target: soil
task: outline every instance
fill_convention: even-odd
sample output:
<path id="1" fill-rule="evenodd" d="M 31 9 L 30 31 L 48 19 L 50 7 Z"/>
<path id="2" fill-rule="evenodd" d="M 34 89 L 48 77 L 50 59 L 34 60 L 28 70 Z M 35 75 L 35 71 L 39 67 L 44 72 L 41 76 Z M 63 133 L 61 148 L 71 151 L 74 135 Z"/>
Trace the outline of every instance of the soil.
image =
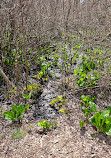
<path id="1" fill-rule="evenodd" d="M 85 119 L 80 111 L 80 103 L 78 99 L 74 98 L 69 100 L 66 106 L 67 106 L 68 110 L 70 110 L 70 113 L 66 114 L 59 115 L 56 119 L 51 119 L 52 123 L 56 120 L 58 124 L 56 128 L 52 128 L 48 131 L 45 133 L 40 132 L 42 129 L 39 127 L 37 127 L 37 123 L 39 120 L 33 117 L 33 108 L 28 111 L 28 114 L 25 114 L 23 119 L 22 126 L 20 127 L 12 126 L 12 124 L 8 121 L 4 120 L 4 119 L 1 114 L 0 119 L 0 157 L 3 158 L 67 158 L 106 158 L 111 156 L 111 137 L 97 132 L 88 121 L 85 125 L 85 128 L 80 128 L 79 121 Z M 14 129 L 17 129 L 15 128 L 20 128 L 25 132 L 25 136 L 23 138 L 19 139 L 14 139 L 11 134 Z"/>

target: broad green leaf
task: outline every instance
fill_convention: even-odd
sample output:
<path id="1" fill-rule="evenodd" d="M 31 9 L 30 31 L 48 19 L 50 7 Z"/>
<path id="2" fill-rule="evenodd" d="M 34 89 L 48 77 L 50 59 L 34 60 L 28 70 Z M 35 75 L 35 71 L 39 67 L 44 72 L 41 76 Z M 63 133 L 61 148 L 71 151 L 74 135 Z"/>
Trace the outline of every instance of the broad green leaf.
<path id="1" fill-rule="evenodd" d="M 28 111 L 29 107 L 30 106 L 26 104 L 25 107 L 26 111 Z"/>
<path id="2" fill-rule="evenodd" d="M 108 110 L 102 110 L 99 112 L 102 114 L 100 115 L 105 117 L 109 116 L 110 111 Z"/>
<path id="3" fill-rule="evenodd" d="M 28 95 L 23 93 L 22 96 L 22 97 L 26 99 L 30 99 L 31 98 L 31 94 Z"/>
<path id="4" fill-rule="evenodd" d="M 86 99 L 86 97 L 87 96 L 83 95 L 81 97 L 82 100 Z"/>
<path id="5" fill-rule="evenodd" d="M 80 81 L 84 81 L 85 77 L 81 77 L 80 80 Z"/>
<path id="6" fill-rule="evenodd" d="M 108 132 L 104 132 L 108 135 L 111 135 L 111 127 Z"/>
<path id="7" fill-rule="evenodd" d="M 13 115 L 11 111 L 8 111 L 4 112 L 4 115 L 5 119 L 9 120 L 13 120 Z"/>
<path id="8" fill-rule="evenodd" d="M 96 125 L 95 118 L 94 114 L 93 117 L 92 115 L 89 119 L 92 124 Z"/>
<path id="9" fill-rule="evenodd" d="M 108 105 L 107 110 L 109 110 L 109 112 L 110 110 L 109 115 L 111 115 L 111 107 L 109 106 Z"/>
<path id="10" fill-rule="evenodd" d="M 110 124 L 110 120 L 107 118 L 106 118 L 105 122 L 108 126 Z"/>
<path id="11" fill-rule="evenodd" d="M 95 103 L 91 101 L 89 103 L 91 107 L 91 111 L 94 112 L 97 110 L 97 107 Z"/>
<path id="12" fill-rule="evenodd" d="M 20 104 L 18 107 L 19 114 L 20 116 L 24 113 L 25 109 L 23 104 Z"/>
<path id="13" fill-rule="evenodd" d="M 31 94 L 29 94 L 28 97 L 29 100 L 31 98 Z"/>
<path id="14" fill-rule="evenodd" d="M 22 97 L 26 99 L 27 98 L 27 94 L 24 94 L 23 92 Z"/>
<path id="15" fill-rule="evenodd" d="M 12 111 L 15 112 L 17 108 L 17 106 L 16 105 L 12 105 Z"/>
<path id="16" fill-rule="evenodd" d="M 108 117 L 108 110 L 105 110 L 101 111 L 100 109 L 100 111 L 91 117 L 90 117 L 89 121 L 90 120 L 92 124 L 96 126 L 100 132 L 108 132 L 111 127 L 111 117 Z"/>

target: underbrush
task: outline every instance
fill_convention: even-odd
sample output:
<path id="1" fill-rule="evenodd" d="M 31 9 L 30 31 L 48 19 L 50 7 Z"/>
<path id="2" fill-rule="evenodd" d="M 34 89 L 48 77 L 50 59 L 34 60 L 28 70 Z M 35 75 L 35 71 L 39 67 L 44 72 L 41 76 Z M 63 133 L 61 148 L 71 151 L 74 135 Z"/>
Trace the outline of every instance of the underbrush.
<path id="1" fill-rule="evenodd" d="M 67 35 L 63 34 L 61 38 L 61 41 L 57 42 L 57 41 L 52 42 L 48 45 L 39 47 L 37 50 L 33 50 L 27 47 L 27 66 L 25 66 L 25 58 L 23 54 L 23 50 L 21 49 L 18 50 L 14 49 L 10 50 L 10 46 L 6 47 L 6 49 L 3 62 L 4 67 L 8 66 L 7 70 L 8 69 L 14 69 L 18 64 L 21 69 L 20 76 L 27 70 L 28 70 L 26 81 L 26 88 L 24 85 L 24 77 L 22 78 L 23 80 L 22 86 L 26 89 L 25 90 L 21 90 L 21 94 L 25 100 L 26 103 L 22 105 L 11 105 L 11 109 L 7 109 L 4 113 L 5 118 L 15 123 L 17 121 L 20 123 L 26 110 L 28 112 L 30 105 L 26 104 L 30 99 L 36 99 L 42 94 L 43 88 L 48 82 L 48 81 L 56 77 L 54 73 L 57 69 L 61 75 L 57 78 L 60 82 L 59 87 L 61 91 L 61 95 L 65 93 L 66 98 L 61 97 L 59 96 L 52 100 L 48 105 L 53 107 L 58 108 L 59 112 L 62 113 L 68 114 L 68 110 L 61 106 L 67 103 L 67 98 L 70 92 L 76 97 L 78 96 L 81 100 L 81 107 L 82 111 L 85 115 L 86 119 L 89 119 L 92 125 L 95 125 L 98 129 L 99 132 L 104 132 L 110 135 L 111 133 L 111 106 L 107 105 L 107 109 L 106 111 L 104 105 L 102 110 L 97 111 L 97 107 L 99 107 L 99 101 L 106 99 L 107 104 L 108 104 L 111 99 L 110 97 L 111 91 L 111 52 L 110 48 L 103 48 L 102 43 L 93 47 L 89 48 L 84 39 L 80 38 L 78 35 L 74 34 Z M 14 83 L 18 86 L 17 83 L 21 82 L 21 79 L 17 80 L 16 72 L 13 72 L 12 76 L 9 72 L 10 78 L 15 77 Z M 52 124 L 43 121 L 37 125 L 41 125 L 47 123 L 45 128 L 48 130 Z M 37 84 L 30 84 L 28 77 L 35 80 Z M 81 121 L 79 126 L 83 127 L 85 126 L 83 121 Z M 16 90 L 13 89 L 11 95 L 16 94 Z M 10 57 L 6 52 L 11 52 Z M 8 96 L 8 100 L 12 97 Z M 105 98 L 106 94 L 107 90 L 107 97 Z M 2 112 L 2 105 L 1 107 L 1 114 Z M 30 71 L 33 70 L 33 72 Z"/>

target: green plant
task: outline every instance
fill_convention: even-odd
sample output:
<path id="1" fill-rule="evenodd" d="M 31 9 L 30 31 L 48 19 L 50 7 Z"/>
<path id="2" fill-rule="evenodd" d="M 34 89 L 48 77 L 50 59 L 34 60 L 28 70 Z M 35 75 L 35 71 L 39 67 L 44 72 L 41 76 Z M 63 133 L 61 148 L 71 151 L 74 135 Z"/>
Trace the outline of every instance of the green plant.
<path id="1" fill-rule="evenodd" d="M 68 113 L 68 111 L 66 109 L 62 108 L 58 111 L 61 113 L 69 114 Z"/>
<path id="2" fill-rule="evenodd" d="M 61 108 L 63 104 L 64 105 L 68 100 L 63 97 L 65 96 L 59 96 L 57 97 L 50 102 L 49 105 L 52 107 L 57 107 Z"/>
<path id="3" fill-rule="evenodd" d="M 29 94 L 30 92 L 31 94 L 31 98 L 34 99 L 35 99 L 40 96 L 43 91 L 43 89 L 41 85 L 39 84 L 29 84 L 27 88 Z"/>
<path id="4" fill-rule="evenodd" d="M 94 103 L 95 97 L 92 98 L 89 96 L 82 95 L 81 98 L 82 102 L 81 100 L 81 104 L 82 112 L 86 115 L 86 119 L 88 119 L 88 116 L 92 113 L 90 112 L 95 112 L 97 109 L 97 105 Z"/>
<path id="5" fill-rule="evenodd" d="M 108 106 L 107 110 L 101 110 L 93 115 L 93 116 L 89 118 L 90 122 L 97 127 L 98 131 L 100 132 L 104 132 L 108 135 L 111 135 L 111 116 L 110 118 L 111 112 L 111 107 L 109 108 Z"/>
<path id="6" fill-rule="evenodd" d="M 53 65 L 56 66 L 58 65 L 58 59 L 60 58 L 59 55 L 60 54 L 54 54 L 56 55 L 52 55 L 53 60 L 54 58 Z"/>
<path id="7" fill-rule="evenodd" d="M 43 120 L 43 121 L 37 123 L 37 126 L 41 126 L 43 129 L 43 131 L 48 131 L 50 127 L 53 127 L 54 125 L 53 123 L 49 123 L 47 120 Z M 57 126 L 57 122 L 55 121 L 55 126 Z"/>
<path id="8" fill-rule="evenodd" d="M 28 95 L 23 93 L 22 96 L 23 98 L 28 100 L 29 99 L 31 98 L 31 94 Z"/>
<path id="9" fill-rule="evenodd" d="M 82 87 L 95 86 L 97 84 L 97 80 L 100 78 L 101 74 L 99 72 L 95 71 L 94 71 L 91 73 L 87 73 L 82 70 L 76 69 L 74 70 L 74 74 L 78 75 L 77 80 L 79 80 L 75 83 L 80 87 Z"/>
<path id="10" fill-rule="evenodd" d="M 41 70 L 36 74 L 38 75 L 35 75 L 32 77 L 43 82 L 46 81 L 48 81 L 48 75 L 50 75 L 49 70 L 49 69 L 51 66 L 50 62 L 46 62 L 48 63 L 42 63 L 41 66 Z"/>
<path id="11" fill-rule="evenodd" d="M 96 85 L 99 78 L 100 78 L 101 74 L 102 73 L 100 73 L 94 69 L 97 69 L 97 65 L 96 62 L 92 61 L 94 60 L 93 57 L 86 56 L 82 56 L 82 61 L 79 67 L 80 68 L 78 68 L 74 70 L 74 74 L 77 76 L 77 80 L 76 84 L 80 87 L 89 87 L 89 86 L 91 87 Z"/>
<path id="12" fill-rule="evenodd" d="M 12 89 L 12 93 L 15 94 L 15 89 Z"/>
<path id="13" fill-rule="evenodd" d="M 84 127 L 85 123 L 84 121 L 80 121 L 80 126 L 81 128 Z"/>
<path id="14" fill-rule="evenodd" d="M 57 125 L 57 121 L 55 121 L 55 128 Z"/>
<path id="15" fill-rule="evenodd" d="M 25 104 L 25 111 L 27 112 L 30 106 L 29 104 Z"/>
<path id="16" fill-rule="evenodd" d="M 27 112 L 30 106 L 28 105 L 30 104 L 26 104 L 26 100 L 29 100 L 31 97 L 31 93 L 28 95 L 23 93 L 22 96 L 25 100 L 25 111 Z"/>
<path id="17" fill-rule="evenodd" d="M 90 101 L 92 102 L 94 102 L 95 98 L 96 97 L 91 98 L 88 94 L 87 96 L 83 95 L 81 97 L 82 102 L 81 100 L 81 106 L 85 105 L 84 106 L 86 107 L 90 105 L 88 105 Z"/>
<path id="18" fill-rule="evenodd" d="M 77 80 L 79 80 L 75 83 L 80 87 L 84 87 L 85 86 L 86 87 L 91 86 L 95 86 L 97 84 L 97 80 L 100 78 L 101 74 L 98 72 L 94 70 L 94 71 L 87 73 L 89 72 L 86 72 L 82 69 L 75 69 L 74 72 L 74 74 L 78 75 L 77 76 Z"/>
<path id="19" fill-rule="evenodd" d="M 37 76 L 38 74 L 38 79 L 43 79 L 41 78 L 47 75 L 48 75 L 49 71 L 50 66 L 51 68 L 51 63 L 47 60 L 47 56 L 43 56 L 41 57 L 37 57 L 36 63 L 36 67 L 38 63 L 39 67 L 40 68 L 36 70 L 39 70 Z M 40 49 L 41 49 L 41 48 L 40 47 Z M 43 50 L 42 49 L 42 51 L 43 51 Z"/>
<path id="20" fill-rule="evenodd" d="M 20 122 L 21 122 L 22 116 L 25 110 L 25 106 L 24 108 L 23 104 L 18 105 L 20 106 L 12 105 L 11 108 L 12 108 L 11 111 L 5 111 L 4 114 L 5 119 L 10 120 L 13 122 L 19 121 Z"/>
<path id="21" fill-rule="evenodd" d="M 88 72 L 95 69 L 96 68 L 96 64 L 95 63 L 91 58 L 92 57 L 86 56 L 82 56 L 82 60 L 81 67 L 83 70 L 83 71 Z"/>
<path id="22" fill-rule="evenodd" d="M 92 74 L 88 74 L 86 77 L 85 86 L 88 86 L 86 87 L 90 86 L 91 87 L 96 85 L 99 78 L 100 78 L 101 75 L 102 74 L 96 71 L 93 71 Z"/>

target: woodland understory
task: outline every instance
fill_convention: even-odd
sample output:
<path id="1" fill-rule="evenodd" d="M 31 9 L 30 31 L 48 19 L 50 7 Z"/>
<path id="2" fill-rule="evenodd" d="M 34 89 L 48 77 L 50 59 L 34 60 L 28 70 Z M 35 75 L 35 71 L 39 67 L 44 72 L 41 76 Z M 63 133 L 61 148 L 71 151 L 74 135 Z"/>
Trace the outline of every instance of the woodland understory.
<path id="1" fill-rule="evenodd" d="M 110 0 L 98 2 L 96 1 L 75 1 L 71 0 L 65 1 L 47 0 L 47 5 L 42 1 L 35 1 L 31 0 L 27 1 L 18 0 L 17 2 L 10 1 L 0 2 L 1 17 L 0 36 L 0 158 L 50 158 L 102 158 L 100 157 L 106 158 L 111 156 L 111 24 L 111 8 Z"/>

